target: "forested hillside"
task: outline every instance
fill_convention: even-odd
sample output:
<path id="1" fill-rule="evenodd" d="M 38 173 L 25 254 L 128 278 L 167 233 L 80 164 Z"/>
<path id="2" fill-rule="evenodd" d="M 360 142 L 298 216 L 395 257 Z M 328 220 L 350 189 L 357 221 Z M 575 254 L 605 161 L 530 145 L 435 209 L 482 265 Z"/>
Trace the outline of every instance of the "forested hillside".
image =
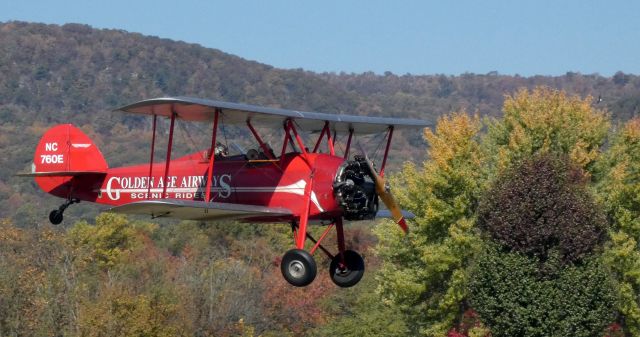
<path id="1" fill-rule="evenodd" d="M 368 270 L 363 282 L 351 290 L 336 289 L 324 272 L 310 288 L 292 290 L 281 278 L 278 265 L 281 255 L 291 245 L 287 226 L 262 227 L 172 222 L 168 225 L 98 214 L 101 208 L 83 203 L 71 207 L 65 214 L 65 225 L 58 227 L 49 226 L 46 215 L 62 201 L 43 194 L 29 178 L 15 177 L 16 172 L 29 170 L 35 145 L 47 128 L 58 123 L 74 123 L 95 140 L 111 166 L 147 161 L 151 125 L 149 119 L 111 111 L 120 106 L 151 97 L 182 95 L 318 112 L 418 118 L 434 122 L 442 115 L 458 111 L 496 117 L 502 116 L 505 97 L 519 89 L 546 86 L 591 99 L 594 108 L 609 112 L 613 126 L 640 114 L 640 76 L 620 72 L 611 77 L 573 73 L 558 76 L 507 76 L 498 74 L 424 75 L 313 73 L 299 69 L 289 70 L 279 69 L 201 46 L 115 30 L 97 30 L 85 25 L 69 24 L 63 26 L 16 22 L 0 23 L 0 257 L 0 335 L 69 336 L 158 335 L 211 336 L 251 335 L 279 336 L 326 335 L 384 335 L 378 328 L 384 326 L 389 337 L 408 333 L 398 311 L 389 310 L 374 291 L 378 285 L 380 260 L 372 248 L 376 240 L 368 223 L 348 227 L 349 245 L 365 252 Z M 389 173 L 395 173 L 407 159 L 419 166 L 427 157 L 427 145 L 421 133 L 398 134 L 394 141 Z M 200 129 L 192 126 L 183 132 L 193 134 L 179 138 L 188 144 Z M 354 319 L 352 309 L 360 313 Z"/>
<path id="2" fill-rule="evenodd" d="M 97 30 L 85 25 L 69 24 L 62 26 L 15 22 L 0 24 L 0 156 L 4 159 L 0 171 L 0 201 L 9 206 L 0 209 L 0 217 L 11 217 L 19 212 L 21 220 L 27 218 L 37 210 L 27 209 L 39 197 L 34 197 L 34 188 L 22 179 L 11 177 L 14 173 L 28 169 L 34 146 L 47 127 L 59 123 L 74 123 L 93 136 L 112 166 L 147 158 L 147 138 L 141 136 L 151 126 L 147 119 L 110 112 L 115 108 L 142 99 L 162 96 L 183 95 L 302 110 L 381 116 L 410 117 L 433 121 L 442 114 L 463 109 L 485 115 L 500 115 L 503 96 L 518 88 L 545 85 L 583 96 L 591 95 L 617 119 L 628 119 L 640 110 L 640 77 L 619 73 L 611 78 L 571 73 L 558 77 L 539 76 L 528 78 L 495 74 L 450 76 L 440 75 L 421 76 L 385 74 L 317 74 L 301 70 L 283 70 L 196 45 L 116 30 Z M 424 141 L 419 133 L 397 136 L 391 162 L 396 169 L 406 157 L 420 163 L 424 158 Z"/>

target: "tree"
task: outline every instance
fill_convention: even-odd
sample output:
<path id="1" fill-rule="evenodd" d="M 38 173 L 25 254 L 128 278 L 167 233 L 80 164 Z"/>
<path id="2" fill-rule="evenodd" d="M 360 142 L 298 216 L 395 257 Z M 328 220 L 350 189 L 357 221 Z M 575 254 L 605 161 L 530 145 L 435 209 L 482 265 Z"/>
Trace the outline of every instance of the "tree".
<path id="1" fill-rule="evenodd" d="M 565 266 L 557 259 L 547 261 L 546 274 L 541 274 L 539 261 L 519 253 L 506 251 L 493 245 L 488 245 L 471 270 L 469 280 L 469 302 L 479 314 L 482 321 L 491 329 L 492 335 L 496 337 L 525 336 L 529 337 L 558 336 L 603 336 L 605 328 L 615 317 L 616 296 L 613 283 L 606 269 L 597 258 L 588 258 L 584 264 Z"/>
<path id="2" fill-rule="evenodd" d="M 503 107 L 504 116 L 500 119 L 494 119 L 488 123 L 488 133 L 483 142 L 491 156 L 498 156 L 495 164 L 497 168 L 496 173 L 506 168 L 512 163 L 516 163 L 536 153 L 544 153 L 549 152 L 567 155 L 573 162 L 590 172 L 596 159 L 599 155 L 599 150 L 606 138 L 610 124 L 607 114 L 593 108 L 591 97 L 581 98 L 577 96 L 569 96 L 565 92 L 545 87 L 537 87 L 530 91 L 523 88 L 511 96 L 506 96 Z"/>
<path id="3" fill-rule="evenodd" d="M 328 289 L 334 292 L 325 303 L 324 311 L 332 316 L 327 323 L 312 331 L 307 335 L 320 337 L 329 336 L 354 337 L 366 336 L 371 337 L 385 337 L 408 336 L 409 332 L 400 313 L 381 302 L 375 291 L 376 285 L 375 275 L 367 273 L 357 287 L 344 291 L 340 289 Z"/>
<path id="4" fill-rule="evenodd" d="M 570 162 L 568 158 L 551 154 L 538 154 L 513 166 L 501 175 L 483 196 L 478 209 L 478 226 L 496 241 L 508 249 L 519 252 L 543 262 L 547 260 L 551 254 L 559 254 L 562 263 L 573 263 L 592 253 L 596 246 L 602 243 L 607 225 L 604 215 L 586 188 L 587 179 L 581 169 Z"/>
<path id="5" fill-rule="evenodd" d="M 530 91 L 523 89 L 505 98 L 503 119 L 486 119 L 487 133 L 480 133 L 484 125 L 477 119 L 459 112 L 439 120 L 435 132 L 427 131 L 424 136 L 430 147 L 428 151 L 429 158 L 420 170 L 414 164 L 406 164 L 402 172 L 392 180 L 392 186 L 401 205 L 416 214 L 416 219 L 411 221 L 410 234 L 404 237 L 390 224 L 381 225 L 375 230 L 380 240 L 377 249 L 383 262 L 379 279 L 379 292 L 388 305 L 403 313 L 405 323 L 412 333 L 430 336 L 441 336 L 459 320 L 468 307 L 470 267 L 484 244 L 477 225 L 478 205 L 482 197 L 501 173 L 525 159 L 540 154 L 550 153 L 556 156 L 566 156 L 574 165 L 587 172 L 585 180 L 595 171 L 595 162 L 607 134 L 609 123 L 607 115 L 591 106 L 591 99 L 567 95 L 561 91 L 540 87 Z M 600 229 L 591 232 L 595 238 L 599 238 Z M 583 257 L 586 253 L 582 251 L 575 256 Z"/>
<path id="6" fill-rule="evenodd" d="M 63 257 L 67 253 L 62 232 L 52 230 L 52 228 L 24 229 L 17 228 L 7 220 L 0 218 L 0 336 L 49 336 L 70 335 L 74 333 L 76 324 L 74 312 L 74 289 L 68 285 L 73 283 L 73 275 L 67 272 Z"/>
<path id="7" fill-rule="evenodd" d="M 550 154 L 538 154 L 515 165 L 500 175 L 484 196 L 478 210 L 478 225 L 496 244 L 484 251 L 469 274 L 469 302 L 496 336 L 600 336 L 614 317 L 616 299 L 612 280 L 596 256 L 603 240 L 606 227 L 605 217 L 586 188 L 586 179 L 581 169 L 569 162 L 569 158 Z"/>
<path id="8" fill-rule="evenodd" d="M 424 163 L 423 170 L 418 170 L 413 164 L 407 164 L 401 174 L 392 179 L 394 191 L 402 205 L 417 214 L 405 238 L 394 224 L 388 223 L 377 228 L 376 233 L 380 240 L 377 251 L 384 263 L 378 278 L 380 284 L 378 290 L 388 304 L 405 315 L 405 323 L 413 334 L 444 335 L 458 317 L 461 305 L 466 297 L 467 266 L 470 258 L 481 248 L 481 241 L 474 227 L 474 212 L 483 179 L 481 167 L 483 160 L 478 137 L 481 126 L 479 118 L 456 112 L 453 116 L 441 118 L 434 132 L 427 130 L 424 136 L 430 144 L 430 160 Z"/>
<path id="9" fill-rule="evenodd" d="M 638 246 L 640 237 L 640 119 L 634 119 L 625 124 L 612 138 L 611 146 L 598 163 L 597 177 L 599 181 L 597 185 L 598 194 L 612 225 L 610 240 L 606 246 L 604 257 L 605 262 L 613 271 L 618 281 L 618 292 L 620 300 L 618 309 L 625 317 L 625 327 L 633 336 L 640 336 L 640 250 Z"/>

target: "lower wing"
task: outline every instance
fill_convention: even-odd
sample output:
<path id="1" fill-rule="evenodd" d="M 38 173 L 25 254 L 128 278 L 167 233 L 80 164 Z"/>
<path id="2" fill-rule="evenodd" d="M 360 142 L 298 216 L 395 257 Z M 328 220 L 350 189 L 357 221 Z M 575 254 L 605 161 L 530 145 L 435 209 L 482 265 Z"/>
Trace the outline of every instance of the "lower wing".
<path id="1" fill-rule="evenodd" d="M 376 218 L 388 218 L 393 219 L 393 217 L 390 211 L 386 209 L 382 209 L 384 210 L 379 210 L 376 215 Z M 411 219 L 415 218 L 415 216 L 412 212 L 405 210 L 401 210 L 402 214 L 405 219 Z"/>
<path id="2" fill-rule="evenodd" d="M 144 214 L 149 215 L 153 218 L 168 217 L 186 220 L 239 220 L 252 221 L 279 222 L 285 220 L 290 220 L 293 216 L 290 210 L 283 208 L 275 208 L 251 205 L 211 202 L 171 199 L 164 199 L 162 200 L 150 200 L 134 202 L 111 208 L 110 212 L 129 214 Z"/>

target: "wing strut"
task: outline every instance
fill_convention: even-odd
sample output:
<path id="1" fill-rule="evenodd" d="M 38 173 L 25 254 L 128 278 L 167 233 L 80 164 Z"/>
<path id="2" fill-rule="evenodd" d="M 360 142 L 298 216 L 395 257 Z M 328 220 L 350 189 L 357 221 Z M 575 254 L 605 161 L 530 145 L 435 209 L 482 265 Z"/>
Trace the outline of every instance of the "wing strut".
<path id="1" fill-rule="evenodd" d="M 327 142 L 330 154 L 333 156 L 335 155 L 335 151 L 334 147 L 336 131 L 334 129 L 334 136 L 332 136 L 331 131 L 329 128 L 329 124 L 327 121 Z"/>
<path id="2" fill-rule="evenodd" d="M 324 126 L 317 140 L 313 150 L 312 153 L 317 153 L 317 151 L 324 137 L 325 133 L 326 133 L 327 137 L 327 144 L 329 151 L 331 155 L 335 155 L 334 145 L 335 139 L 336 138 L 332 138 L 330 127 L 329 128 L 330 125 L 328 121 L 326 121 Z"/>
<path id="3" fill-rule="evenodd" d="M 324 136 L 325 132 L 327 132 L 329 123 L 327 122 L 325 122 L 325 124 L 317 140 L 313 150 L 313 151 L 311 152 L 316 153 L 319 147 Z"/>
<path id="4" fill-rule="evenodd" d="M 156 132 L 157 120 L 157 116 L 155 113 L 153 116 L 152 136 L 151 149 L 149 167 L 149 172 L 147 184 L 148 184 L 147 199 L 151 199 L 151 182 L 153 170 L 154 156 L 155 148 Z"/>
<path id="5" fill-rule="evenodd" d="M 288 122 L 289 127 L 293 134 L 297 143 L 300 148 L 300 150 L 302 153 L 302 157 L 309 167 L 311 167 L 310 161 L 309 161 L 307 148 L 306 148 L 293 123 L 291 119 L 289 119 Z"/>
<path id="6" fill-rule="evenodd" d="M 177 114 L 172 107 L 172 111 L 170 125 L 169 139 L 168 140 L 167 155 L 165 168 L 165 172 L 163 184 L 163 191 L 162 198 L 165 198 L 168 184 L 168 177 L 171 159 L 171 153 L 173 140 L 173 136 L 175 123 L 175 119 Z"/>
<path id="7" fill-rule="evenodd" d="M 385 150 L 384 155 L 379 174 L 382 177 L 384 177 L 384 171 L 389 151 L 392 138 L 394 129 L 394 127 L 390 125 L 387 137 L 387 142 Z"/>
<path id="8" fill-rule="evenodd" d="M 250 122 L 250 120 L 247 120 L 246 123 L 250 130 L 254 136 L 254 137 L 258 142 L 263 152 L 269 159 L 273 160 L 276 158 L 274 158 L 270 148 L 266 145 Z"/>
<path id="9" fill-rule="evenodd" d="M 217 135 L 218 121 L 220 112 L 220 108 L 216 108 L 214 114 L 214 120 L 212 134 L 212 139 L 209 158 L 209 164 L 207 178 L 206 193 L 205 191 L 206 197 L 205 202 L 211 202 L 211 188 L 213 175 L 213 171 L 215 158 L 215 150 Z"/>
<path id="10" fill-rule="evenodd" d="M 348 159 L 349 151 L 350 151 L 350 147 L 354 131 L 353 127 L 349 129 L 349 134 L 345 150 L 344 155 L 344 159 Z"/>
<path id="11" fill-rule="evenodd" d="M 280 164 L 279 162 L 280 167 L 283 167 L 287 146 L 290 141 L 291 137 L 290 132 L 290 124 L 287 122 L 284 123 L 285 134 L 284 138 L 281 152 L 280 157 Z"/>

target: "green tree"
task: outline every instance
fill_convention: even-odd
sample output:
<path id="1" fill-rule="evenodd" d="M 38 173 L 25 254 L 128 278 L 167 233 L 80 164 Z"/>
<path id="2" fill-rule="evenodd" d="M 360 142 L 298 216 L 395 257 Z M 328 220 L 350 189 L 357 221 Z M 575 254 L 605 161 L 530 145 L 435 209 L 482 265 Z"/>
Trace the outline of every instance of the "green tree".
<path id="1" fill-rule="evenodd" d="M 630 121 L 613 136 L 610 147 L 598 164 L 598 174 L 599 182 L 597 186 L 599 196 L 612 225 L 610 236 L 604 255 L 605 262 L 614 272 L 619 283 L 617 288 L 620 299 L 618 310 L 624 315 L 626 328 L 633 336 L 640 336 L 640 250 L 638 246 L 640 239 L 640 119 Z"/>
<path id="2" fill-rule="evenodd" d="M 391 222 L 380 226 L 375 230 L 380 240 L 377 250 L 384 263 L 378 278 L 380 284 L 378 290 L 385 302 L 405 315 L 405 323 L 412 333 L 437 336 L 442 335 L 451 327 L 459 314 L 461 304 L 466 297 L 467 266 L 470 258 L 481 248 L 481 241 L 474 227 L 474 213 L 483 178 L 481 167 L 483 159 L 478 139 L 481 124 L 479 119 L 459 112 L 449 117 L 441 117 L 434 133 L 428 129 L 424 135 L 430 144 L 429 154 L 431 158 L 420 171 L 413 164 L 407 164 L 401 174 L 392 179 L 395 192 L 401 204 L 415 213 L 416 217 L 410 228 L 410 233 L 405 237 Z"/>
<path id="3" fill-rule="evenodd" d="M 379 240 L 377 250 L 383 261 L 378 290 L 387 304 L 403 313 L 407 325 L 415 335 L 442 336 L 458 320 L 467 307 L 469 274 L 469 266 L 483 245 L 476 223 L 480 198 L 503 171 L 524 159 L 539 153 L 549 153 L 568 157 L 578 166 L 591 174 L 601 146 L 606 138 L 609 122 L 606 114 L 592 107 L 590 97 L 583 99 L 541 86 L 530 91 L 524 89 L 505 97 L 502 119 L 487 119 L 485 126 L 477 119 L 458 113 L 440 119 L 435 132 L 427 131 L 424 136 L 429 144 L 428 158 L 421 169 L 412 164 L 406 164 L 402 172 L 392 180 L 392 186 L 402 206 L 416 214 L 416 219 L 410 222 L 411 233 L 405 237 L 390 224 L 381 225 L 376 230 Z M 486 125 L 487 133 L 480 133 Z"/>
<path id="4" fill-rule="evenodd" d="M 409 332 L 400 313 L 380 301 L 379 295 L 375 293 L 376 283 L 375 276 L 368 273 L 358 285 L 346 292 L 339 290 L 325 301 L 325 312 L 332 316 L 328 323 L 312 331 L 306 335 L 321 337 L 327 336 L 358 337 L 362 336 L 375 337 L 388 337 L 407 336 Z"/>
<path id="5" fill-rule="evenodd" d="M 491 329 L 492 335 L 498 337 L 525 336 L 529 337 L 538 336 L 589 336 L 598 337 L 603 336 L 605 327 L 615 318 L 615 309 L 616 297 L 611 279 L 607 271 L 598 259 L 590 258 L 583 264 L 566 267 L 558 258 L 547 261 L 547 271 L 553 270 L 553 273 L 541 274 L 539 261 L 518 253 L 508 252 L 489 244 L 471 270 L 469 280 L 469 301 L 485 324 Z"/>
<path id="6" fill-rule="evenodd" d="M 606 219 L 586 188 L 586 181 L 582 170 L 569 162 L 568 158 L 549 154 L 538 154 L 515 165 L 500 175 L 494 184 L 485 194 L 479 208 L 478 224 L 499 246 L 488 250 L 478 260 L 470 275 L 469 302 L 496 336 L 601 336 L 605 327 L 615 317 L 615 291 L 607 269 L 593 256 L 598 253 L 606 228 Z"/>

